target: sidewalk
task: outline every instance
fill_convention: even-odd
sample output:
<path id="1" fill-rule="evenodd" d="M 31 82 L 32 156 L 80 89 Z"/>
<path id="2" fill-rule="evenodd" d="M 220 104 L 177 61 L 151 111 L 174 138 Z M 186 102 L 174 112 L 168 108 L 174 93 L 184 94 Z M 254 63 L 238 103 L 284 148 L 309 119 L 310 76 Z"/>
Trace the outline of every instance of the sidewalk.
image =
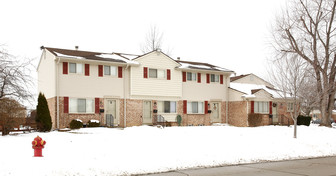
<path id="1" fill-rule="evenodd" d="M 183 170 L 157 174 L 149 174 L 149 176 L 223 176 L 227 175 L 234 176 L 295 176 L 299 175 L 312 176 L 336 176 L 336 156 L 333 157 L 319 158 L 299 160 L 261 163 L 240 165 L 234 166 L 227 166 L 214 168 L 198 169 Z"/>

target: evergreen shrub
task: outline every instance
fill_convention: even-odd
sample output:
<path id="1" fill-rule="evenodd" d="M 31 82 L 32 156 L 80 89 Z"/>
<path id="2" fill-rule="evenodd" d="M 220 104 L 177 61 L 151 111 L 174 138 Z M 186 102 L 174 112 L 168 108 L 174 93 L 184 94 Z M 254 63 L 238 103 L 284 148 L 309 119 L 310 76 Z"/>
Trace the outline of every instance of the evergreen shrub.
<path id="1" fill-rule="evenodd" d="M 75 119 L 71 121 L 70 124 L 70 128 L 73 129 L 79 129 L 83 127 L 83 125 L 82 121 L 78 119 Z"/>
<path id="2" fill-rule="evenodd" d="M 100 126 L 100 122 L 97 120 L 89 120 L 88 122 L 88 126 L 86 127 L 99 127 Z"/>
<path id="3" fill-rule="evenodd" d="M 300 115 L 297 117 L 297 125 L 302 125 L 309 126 L 312 118 L 313 117 Z"/>

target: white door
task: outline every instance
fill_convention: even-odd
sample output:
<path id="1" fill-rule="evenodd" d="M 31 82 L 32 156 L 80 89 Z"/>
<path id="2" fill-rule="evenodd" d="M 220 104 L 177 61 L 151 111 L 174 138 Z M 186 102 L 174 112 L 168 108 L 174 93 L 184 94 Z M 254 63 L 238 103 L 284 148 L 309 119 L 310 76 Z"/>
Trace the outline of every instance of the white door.
<path id="1" fill-rule="evenodd" d="M 277 114 L 277 106 L 273 106 L 274 102 L 272 105 L 272 112 L 273 118 L 272 116 L 273 122 L 273 124 L 278 124 L 279 122 L 279 118 Z"/>
<path id="2" fill-rule="evenodd" d="M 151 101 L 144 101 L 143 104 L 144 104 L 143 107 L 143 124 L 152 124 L 152 115 L 151 108 L 152 110 L 151 105 Z"/>
<path id="3" fill-rule="evenodd" d="M 105 108 L 105 112 L 106 124 L 108 127 L 117 126 L 118 124 L 118 120 L 116 114 L 116 100 L 111 99 L 107 99 Z"/>
<path id="4" fill-rule="evenodd" d="M 211 102 L 210 105 L 211 112 L 210 117 L 213 123 L 214 122 L 219 123 L 221 122 L 220 115 L 220 110 L 221 106 L 220 108 L 221 104 L 218 102 Z"/>

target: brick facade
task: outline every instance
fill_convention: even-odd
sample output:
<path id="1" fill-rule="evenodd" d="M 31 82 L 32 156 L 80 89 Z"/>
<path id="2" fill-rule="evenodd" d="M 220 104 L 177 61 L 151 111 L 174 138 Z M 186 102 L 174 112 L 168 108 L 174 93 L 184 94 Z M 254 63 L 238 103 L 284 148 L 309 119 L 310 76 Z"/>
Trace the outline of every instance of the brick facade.
<path id="1" fill-rule="evenodd" d="M 248 121 L 247 106 L 247 102 L 245 101 L 232 101 L 234 102 L 229 102 L 228 111 L 228 123 L 231 125 L 235 126 L 244 127 L 248 126 L 247 119 Z"/>

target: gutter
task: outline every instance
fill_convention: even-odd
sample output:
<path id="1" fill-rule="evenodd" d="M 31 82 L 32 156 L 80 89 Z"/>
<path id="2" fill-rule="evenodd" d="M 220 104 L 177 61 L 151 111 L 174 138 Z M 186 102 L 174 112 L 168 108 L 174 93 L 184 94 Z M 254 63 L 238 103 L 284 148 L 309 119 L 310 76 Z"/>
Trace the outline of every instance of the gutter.
<path id="1" fill-rule="evenodd" d="M 59 105 L 59 78 L 58 80 L 59 76 L 58 74 L 59 70 L 58 72 L 58 66 L 60 62 L 60 58 L 56 57 L 57 62 L 56 63 L 56 71 L 55 69 L 56 73 L 56 91 L 57 103 L 56 107 L 57 117 L 57 129 L 60 129 L 60 120 Z"/>

